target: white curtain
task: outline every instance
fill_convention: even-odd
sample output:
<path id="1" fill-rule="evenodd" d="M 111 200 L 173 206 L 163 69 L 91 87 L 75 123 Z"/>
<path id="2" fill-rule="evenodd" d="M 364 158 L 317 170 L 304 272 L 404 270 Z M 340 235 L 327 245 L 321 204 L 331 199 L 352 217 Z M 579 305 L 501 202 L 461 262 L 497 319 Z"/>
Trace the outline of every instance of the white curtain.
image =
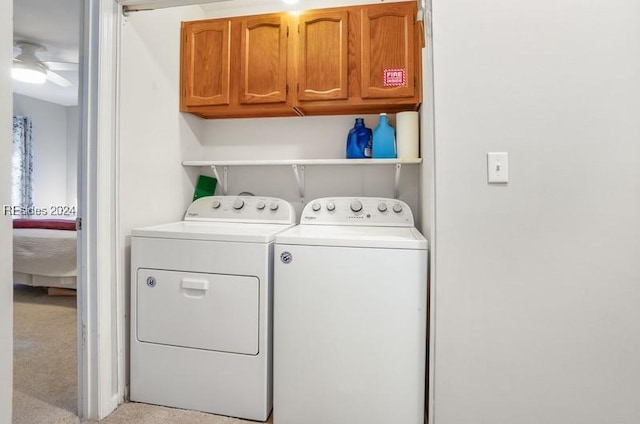
<path id="1" fill-rule="evenodd" d="M 13 116 L 13 144 L 12 167 L 12 205 L 21 207 L 24 215 L 30 215 L 33 208 L 33 153 L 32 130 L 31 118 L 24 116 Z"/>

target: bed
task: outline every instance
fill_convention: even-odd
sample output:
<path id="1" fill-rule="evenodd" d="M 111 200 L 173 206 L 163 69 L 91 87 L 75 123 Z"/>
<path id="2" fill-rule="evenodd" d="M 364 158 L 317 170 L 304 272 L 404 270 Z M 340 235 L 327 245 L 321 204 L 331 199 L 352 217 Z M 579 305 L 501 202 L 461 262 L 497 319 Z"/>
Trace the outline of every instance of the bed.
<path id="1" fill-rule="evenodd" d="M 22 219 L 13 219 L 13 258 L 14 284 L 21 284 L 54 288 L 76 289 L 77 271 L 77 240 L 74 220 Z"/>

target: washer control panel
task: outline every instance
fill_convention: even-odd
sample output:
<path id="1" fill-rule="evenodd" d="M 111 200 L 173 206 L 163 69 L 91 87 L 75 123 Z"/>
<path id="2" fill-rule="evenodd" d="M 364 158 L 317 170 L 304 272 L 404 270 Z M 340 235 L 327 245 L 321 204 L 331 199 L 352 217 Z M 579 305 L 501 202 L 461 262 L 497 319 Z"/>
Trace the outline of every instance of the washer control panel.
<path id="1" fill-rule="evenodd" d="M 365 197 L 338 197 L 334 198 L 322 198 L 313 200 L 306 205 L 302 213 L 300 224 L 329 225 L 353 225 L 376 226 L 401 226 L 414 227 L 414 221 L 412 213 L 408 205 L 404 202 L 397 199 Z"/>
<path id="2" fill-rule="evenodd" d="M 281 223 L 292 224 L 296 223 L 296 215 L 293 206 L 288 202 L 282 199 L 270 197 L 255 196 L 210 196 L 197 199 L 188 208 L 185 215 L 185 221 L 203 221 L 236 222 L 275 223 Z"/>

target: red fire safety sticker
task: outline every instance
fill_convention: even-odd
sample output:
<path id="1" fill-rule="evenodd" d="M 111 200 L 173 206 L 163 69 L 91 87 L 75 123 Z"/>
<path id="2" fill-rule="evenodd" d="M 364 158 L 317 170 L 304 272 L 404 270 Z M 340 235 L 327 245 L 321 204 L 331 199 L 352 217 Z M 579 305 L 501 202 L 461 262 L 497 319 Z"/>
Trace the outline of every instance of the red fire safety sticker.
<path id="1" fill-rule="evenodd" d="M 392 69 L 383 69 L 383 85 L 386 87 L 391 87 L 406 86 L 406 68 L 394 68 Z"/>

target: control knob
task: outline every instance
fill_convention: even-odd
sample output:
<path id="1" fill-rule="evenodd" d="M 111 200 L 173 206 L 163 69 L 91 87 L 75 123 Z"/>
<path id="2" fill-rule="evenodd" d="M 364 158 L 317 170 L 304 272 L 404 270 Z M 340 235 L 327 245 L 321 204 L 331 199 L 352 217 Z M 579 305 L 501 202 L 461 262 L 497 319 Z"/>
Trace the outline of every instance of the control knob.
<path id="1" fill-rule="evenodd" d="M 393 207 L 393 211 L 396 213 L 398 213 L 402 212 L 403 208 L 401 204 L 399 203 L 395 203 Z"/>
<path id="2" fill-rule="evenodd" d="M 328 211 L 334 211 L 335 209 L 335 203 L 333 202 L 329 202 L 326 207 Z"/>
<path id="3" fill-rule="evenodd" d="M 278 210 L 279 206 L 280 205 L 276 202 L 271 202 L 269 206 L 269 207 L 271 211 L 275 211 Z"/>
<path id="4" fill-rule="evenodd" d="M 213 209 L 217 209 L 221 206 L 221 202 L 218 200 L 213 200 L 212 203 L 212 207 Z"/>
<path id="5" fill-rule="evenodd" d="M 259 201 L 256 206 L 257 209 L 260 210 L 264 210 L 266 206 L 266 203 L 263 201 Z"/>
<path id="6" fill-rule="evenodd" d="M 387 205 L 384 203 L 379 203 L 377 208 L 379 212 L 383 212 L 387 211 Z"/>
<path id="7" fill-rule="evenodd" d="M 243 208 L 245 203 L 244 200 L 240 199 L 236 199 L 233 204 L 233 208 L 236 210 L 239 210 Z"/>
<path id="8" fill-rule="evenodd" d="M 311 207 L 314 212 L 318 212 L 321 208 L 321 207 L 320 203 L 316 202 L 314 202 Z"/>
<path id="9" fill-rule="evenodd" d="M 356 213 L 361 211 L 363 207 L 362 202 L 358 201 L 359 200 L 355 200 L 351 202 L 350 207 L 351 210 Z"/>

